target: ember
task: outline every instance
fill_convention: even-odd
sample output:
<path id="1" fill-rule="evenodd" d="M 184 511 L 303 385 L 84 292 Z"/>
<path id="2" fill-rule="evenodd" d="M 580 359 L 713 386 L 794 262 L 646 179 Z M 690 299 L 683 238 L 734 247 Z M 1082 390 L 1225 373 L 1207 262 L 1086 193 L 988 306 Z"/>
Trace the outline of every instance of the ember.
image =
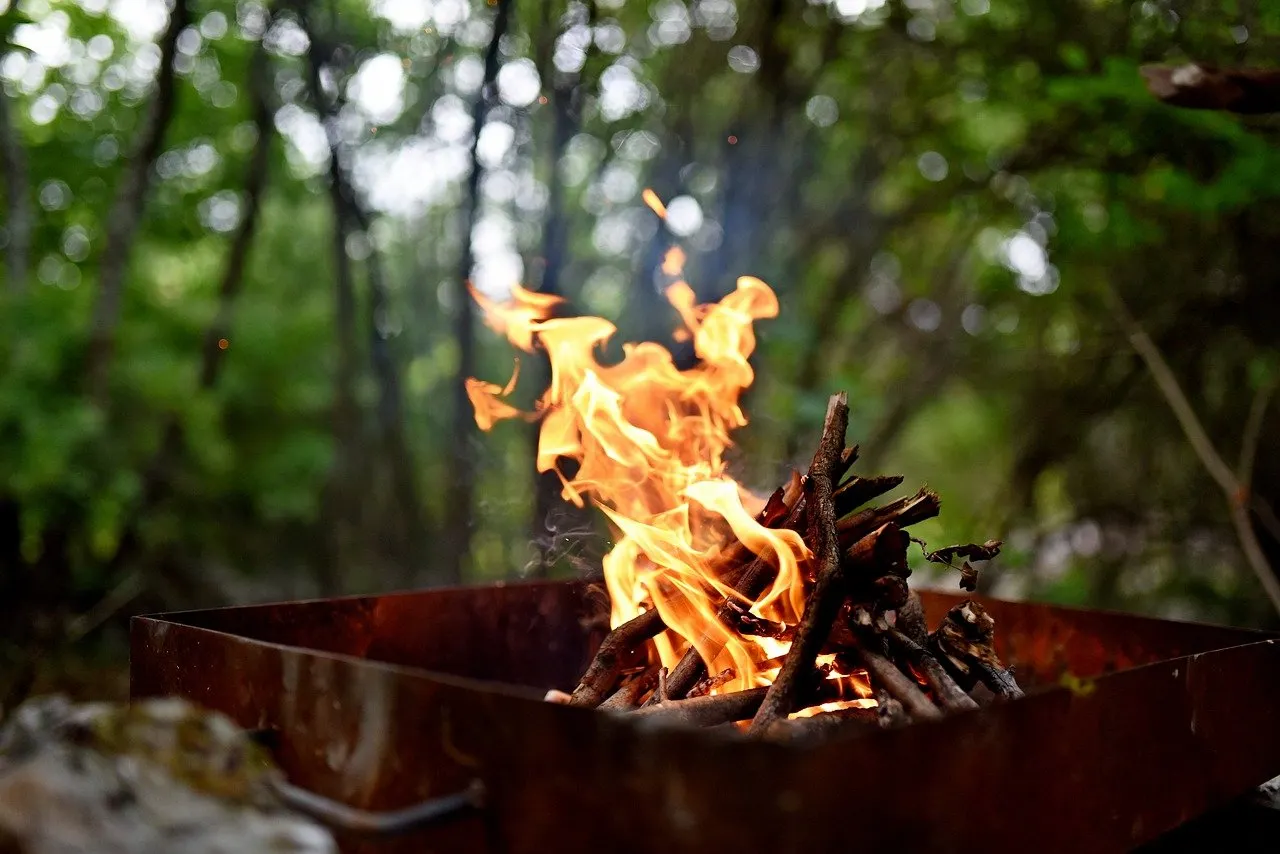
<path id="1" fill-rule="evenodd" d="M 778 315 L 777 297 L 762 280 L 745 276 L 721 302 L 698 306 L 683 273 L 684 252 L 670 249 L 662 270 L 674 280 L 665 293 L 683 322 L 675 337 L 692 341 L 699 364 L 681 371 L 668 350 L 655 343 L 626 344 L 618 364 L 601 365 L 595 353 L 617 329 L 598 317 L 552 317 L 559 299 L 516 287 L 509 302 L 496 303 L 473 291 L 489 324 L 522 350 L 547 352 L 553 375 L 533 414 L 521 412 L 504 400 L 515 388 L 470 379 L 467 388 L 481 429 L 511 418 L 541 419 L 536 468 L 559 474 L 565 499 L 582 507 L 588 498 L 603 510 L 619 536 L 602 564 L 611 602 L 611 631 L 567 702 L 574 705 L 709 726 L 749 720 L 749 734 L 787 737 L 831 731 L 844 722 L 890 727 L 978 706 L 966 691 L 983 684 L 991 696 L 1016 697 L 1022 693 L 991 647 L 993 622 L 976 602 L 964 602 L 929 636 L 918 599 L 908 587 L 908 527 L 940 513 L 939 497 L 926 489 L 885 505 L 863 507 L 900 485 L 904 478 L 849 475 L 859 450 L 845 445 L 849 403 L 843 393 L 831 397 L 820 440 L 807 470 L 762 499 L 731 478 L 725 460 L 733 431 L 748 424 L 738 400 L 753 381 L 754 321 Z M 954 546 L 925 554 L 929 560 L 949 565 L 956 556 L 982 562 L 997 556 L 999 541 Z M 974 569 L 965 561 L 960 585 L 973 590 Z M 649 190 L 644 197 L 657 215 L 666 216 L 662 202 Z M 572 478 L 560 470 L 562 457 L 579 464 Z"/>

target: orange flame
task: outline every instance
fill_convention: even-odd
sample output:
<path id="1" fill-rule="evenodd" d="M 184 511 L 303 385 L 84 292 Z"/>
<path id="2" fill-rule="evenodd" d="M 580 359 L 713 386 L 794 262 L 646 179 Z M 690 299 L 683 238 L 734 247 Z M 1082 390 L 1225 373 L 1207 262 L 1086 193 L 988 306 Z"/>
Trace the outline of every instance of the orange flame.
<path id="1" fill-rule="evenodd" d="M 667 210 L 665 205 L 654 191 L 649 188 L 642 190 L 642 200 L 651 210 L 661 218 L 665 219 L 667 215 Z"/>
<path id="2" fill-rule="evenodd" d="M 650 608 L 658 608 L 669 630 L 654 640 L 660 663 L 671 668 L 689 646 L 695 647 L 713 674 L 731 668 L 735 676 L 716 691 L 739 690 L 771 682 L 778 665 L 765 663 L 788 649 L 786 641 L 741 636 L 715 616 L 724 598 L 737 595 L 718 574 L 717 557 L 726 546 L 738 540 L 755 554 L 771 553 L 778 571 L 772 584 L 750 607 L 756 615 L 787 624 L 797 623 L 805 607 L 802 565 L 812 557 L 797 532 L 765 528 L 751 514 L 762 502 L 728 475 L 725 457 L 733 432 L 748 422 L 738 402 L 755 377 L 749 359 L 756 347 L 754 321 L 777 316 L 779 305 L 774 292 L 757 277 L 740 277 L 735 290 L 716 303 L 697 306 L 693 290 L 683 279 L 684 251 L 673 247 L 664 259 L 663 272 L 677 279 L 666 291 L 700 362 L 682 371 L 666 348 L 652 342 L 624 344 L 622 361 L 606 365 L 595 354 L 616 332 L 615 325 L 599 317 L 551 318 L 558 299 L 516 287 L 509 300 L 500 304 L 475 293 L 489 325 L 523 350 L 544 349 L 551 364 L 550 384 L 538 401 L 535 417 L 541 418 L 536 467 L 560 474 L 564 498 L 580 506 L 590 497 L 617 530 L 616 544 L 603 561 L 614 627 Z M 527 417 L 502 399 L 512 390 L 473 379 L 466 385 L 481 430 L 507 418 Z M 559 469 L 560 457 L 578 461 L 578 471 L 570 480 Z M 660 216 L 666 209 L 650 189 L 643 198 Z M 868 696 L 851 677 L 839 677 L 851 687 L 850 698 Z"/>

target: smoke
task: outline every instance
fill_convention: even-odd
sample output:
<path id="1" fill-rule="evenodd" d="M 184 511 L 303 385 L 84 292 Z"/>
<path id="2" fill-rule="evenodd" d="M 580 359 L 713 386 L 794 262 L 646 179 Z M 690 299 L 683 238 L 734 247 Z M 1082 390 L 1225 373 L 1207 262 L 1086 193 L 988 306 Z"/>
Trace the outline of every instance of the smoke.
<path id="1" fill-rule="evenodd" d="M 602 558 L 613 545 L 612 540 L 599 530 L 592 508 L 579 508 L 566 502 L 551 508 L 540 524 L 540 529 L 529 543 L 534 555 L 522 571 L 522 575 L 543 577 L 561 574 L 554 571 L 560 567 L 567 567 L 575 577 L 587 580 L 597 580 L 603 577 Z"/>

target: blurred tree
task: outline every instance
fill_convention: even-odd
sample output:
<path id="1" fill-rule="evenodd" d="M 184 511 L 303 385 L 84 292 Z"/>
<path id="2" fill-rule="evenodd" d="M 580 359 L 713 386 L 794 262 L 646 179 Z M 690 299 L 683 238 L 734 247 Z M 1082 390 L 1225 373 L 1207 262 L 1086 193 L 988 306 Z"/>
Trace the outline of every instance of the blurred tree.
<path id="1" fill-rule="evenodd" d="M 531 432 L 514 424 L 477 437 L 460 379 L 509 377 L 510 347 L 477 325 L 465 285 L 499 296 L 518 280 L 568 299 L 563 311 L 598 313 L 619 323 L 621 339 L 663 339 L 686 365 L 694 354 L 668 337 L 676 317 L 661 297 L 663 253 L 678 243 L 699 296 L 715 300 L 742 274 L 760 275 L 780 293 L 782 317 L 764 325 L 736 466 L 751 485 L 770 488 L 815 434 L 830 390 L 847 388 L 865 469 L 898 469 L 941 490 L 948 510 L 925 536 L 961 541 L 1002 528 L 1013 547 L 983 580 L 989 591 L 1253 624 L 1277 622 L 1238 545 L 1239 517 L 1195 454 L 1108 295 L 1117 295 L 1166 362 L 1210 443 L 1249 487 L 1248 522 L 1267 564 L 1280 566 L 1280 542 L 1268 502 L 1280 493 L 1280 459 L 1269 453 L 1278 415 L 1264 403 L 1278 378 L 1276 276 L 1269 249 L 1280 236 L 1280 160 L 1276 118 L 1181 110 L 1150 97 L 1139 69 L 1148 62 L 1254 69 L 1276 53 L 1280 9 L 1200 2 L 1030 4 L 1024 0 L 706 0 L 405 3 L 400 0 L 211 0 L 112 4 L 96 0 L 0 0 L 0 191 L 5 195 L 0 331 L 0 613 L 11 658 L 67 642 L 114 610 L 566 571 L 608 548 L 593 515 L 565 511 L 554 476 L 534 477 Z M 539 356 L 527 361 L 516 398 L 528 406 L 549 375 Z M 668 204 L 662 223 L 639 200 L 648 186 Z"/>

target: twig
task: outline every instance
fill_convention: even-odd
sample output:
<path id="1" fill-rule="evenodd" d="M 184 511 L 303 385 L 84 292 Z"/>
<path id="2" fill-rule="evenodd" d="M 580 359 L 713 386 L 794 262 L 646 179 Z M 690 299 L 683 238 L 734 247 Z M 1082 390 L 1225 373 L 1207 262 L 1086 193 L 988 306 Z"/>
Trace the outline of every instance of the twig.
<path id="1" fill-rule="evenodd" d="M 929 684 L 939 705 L 949 713 L 972 710 L 978 707 L 976 702 L 964 692 L 933 655 L 901 631 L 891 630 L 888 634 L 889 639 L 920 668 Z"/>
<path id="2" fill-rule="evenodd" d="M 771 561 L 776 559 L 772 550 L 768 548 L 747 564 L 733 585 L 735 592 L 745 600 L 752 601 L 762 592 L 775 569 Z M 668 677 L 668 695 L 676 699 L 686 696 L 695 684 L 707 674 L 708 668 L 697 651 L 696 645 L 691 645 Z M 797 492 L 795 503 L 779 528 L 792 529 L 798 525 L 805 512 L 806 500 L 802 492 Z M 731 622 L 738 610 L 738 602 L 726 601 L 718 611 L 717 616 L 722 622 Z M 711 638 L 704 636 L 701 641 L 708 642 Z"/>
<path id="3" fill-rule="evenodd" d="M 916 495 L 901 499 L 883 507 L 870 508 L 839 520 L 837 528 L 841 544 L 852 544 L 888 522 L 893 522 L 904 528 L 938 515 L 940 511 L 940 499 L 937 493 L 922 488 Z"/>
<path id="4" fill-rule="evenodd" d="M 908 594 L 907 602 L 897 610 L 895 624 L 897 628 L 914 641 L 923 646 L 928 642 L 928 630 L 922 603 L 917 592 L 911 589 Z"/>
<path id="5" fill-rule="evenodd" d="M 818 567 L 816 584 L 809 597 L 795 638 L 779 673 L 751 724 L 748 734 L 759 735 L 792 711 L 800 688 L 799 680 L 802 674 L 808 672 L 829 633 L 840 604 L 837 586 L 841 565 L 835 513 L 832 501 L 833 479 L 841 460 L 848 420 L 847 395 L 842 392 L 830 398 L 819 448 L 810 467 L 808 481 L 812 488 L 808 496 L 810 540 L 814 545 L 815 559 Z"/>
<path id="6" fill-rule="evenodd" d="M 625 655 L 666 629 L 666 624 L 656 608 L 652 608 L 616 628 L 605 637 L 590 664 L 572 695 L 571 705 L 593 708 L 600 705 L 614 686 L 622 667 Z"/>
<path id="7" fill-rule="evenodd" d="M 917 720 L 936 720 L 942 718 L 942 712 L 930 702 L 913 679 L 902 673 L 894 663 L 882 654 L 860 647 L 858 651 L 862 663 L 875 683 L 901 704 L 908 715 Z"/>
<path id="8" fill-rule="evenodd" d="M 110 368 L 122 306 L 125 277 L 151 180 L 152 169 L 175 111 L 177 88 L 174 63 L 178 38 L 190 21 L 189 0 L 175 0 L 167 26 L 160 39 L 161 52 L 154 95 L 149 101 L 148 113 L 120 179 L 106 225 L 105 247 L 99 265 L 99 286 L 92 316 L 90 345 L 86 372 L 92 397 L 102 407 L 108 403 Z"/>
<path id="9" fill-rule="evenodd" d="M 1268 405 L 1279 383 L 1274 379 L 1265 383 L 1255 394 L 1247 417 L 1242 439 L 1241 453 L 1237 467 L 1237 477 L 1245 490 L 1250 490 L 1260 438 Z"/>
<path id="10" fill-rule="evenodd" d="M 646 693 L 654 688 L 659 679 L 660 673 L 659 669 L 651 667 L 635 678 L 618 688 L 616 692 L 598 706 L 599 710 L 620 712 L 633 710 L 638 706 L 641 698 Z M 571 696 L 566 702 L 571 704 Z"/>
<path id="11" fill-rule="evenodd" d="M 991 691 L 1002 699 L 1018 699 L 1023 697 L 1024 693 L 1016 681 L 1012 672 L 1005 668 L 996 666 L 986 661 L 977 660 L 972 663 L 973 669 L 980 681 Z"/>
<path id="12" fill-rule="evenodd" d="M 656 720 L 677 722 L 694 726 L 711 726 L 749 719 L 755 714 L 769 689 L 765 686 L 731 693 L 667 701 L 659 705 L 647 706 L 633 712 L 630 716 L 643 720 Z"/>
<path id="13" fill-rule="evenodd" d="M 837 517 L 842 517 L 856 510 L 867 502 L 880 496 L 900 486 L 904 479 L 902 475 L 866 477 L 853 476 L 834 492 L 833 497 Z"/>
<path id="14" fill-rule="evenodd" d="M 7 204 L 7 263 L 10 291 L 23 292 L 27 284 L 34 219 L 31 198 L 29 166 L 19 130 L 10 109 L 10 98 L 0 90 L 0 170 L 3 174 Z"/>
<path id="15" fill-rule="evenodd" d="M 782 719 L 774 722 L 763 735 L 768 739 L 781 742 L 810 744 L 823 742 L 835 737 L 869 729 L 885 729 L 887 718 L 882 718 L 877 707 L 853 707 L 820 713 L 805 717 Z"/>
<path id="16" fill-rule="evenodd" d="M 1245 558 L 1276 610 L 1280 614 L 1280 582 L 1269 563 L 1253 528 L 1249 512 L 1248 490 L 1217 452 L 1168 364 L 1154 342 L 1128 310 L 1118 294 L 1112 290 L 1112 296 L 1119 308 L 1118 315 L 1127 328 L 1131 344 L 1145 364 L 1159 390 L 1172 410 L 1188 441 L 1202 465 L 1218 485 L 1227 500 L 1232 524 L 1236 531 Z"/>

